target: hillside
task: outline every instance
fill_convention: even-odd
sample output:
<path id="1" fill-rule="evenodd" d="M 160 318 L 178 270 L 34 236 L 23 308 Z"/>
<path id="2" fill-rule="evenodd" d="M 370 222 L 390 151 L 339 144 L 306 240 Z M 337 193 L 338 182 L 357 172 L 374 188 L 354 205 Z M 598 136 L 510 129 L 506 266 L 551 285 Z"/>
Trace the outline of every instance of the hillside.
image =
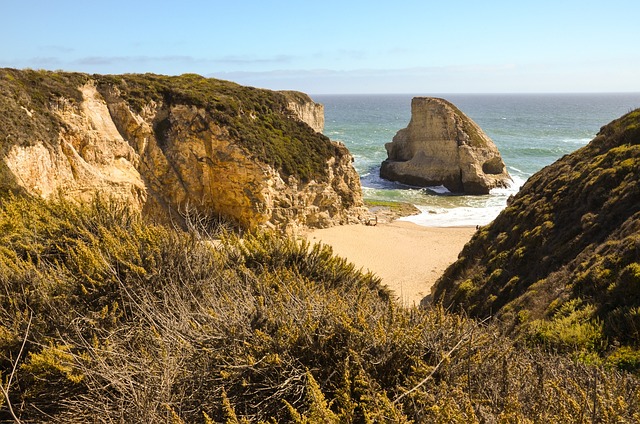
<path id="1" fill-rule="evenodd" d="M 180 223 L 186 214 L 197 215 L 208 221 L 224 220 L 242 228 L 273 227 L 288 230 L 304 227 L 324 227 L 358 220 L 363 208 L 359 177 L 352 165 L 352 157 L 342 144 L 333 142 L 309 126 L 304 120 L 320 129 L 324 121 L 323 108 L 301 93 L 290 92 L 282 93 L 242 86 L 234 83 L 190 74 L 173 77 L 149 74 L 101 75 L 9 69 L 0 70 L 0 190 L 22 192 L 46 198 L 58 195 L 88 201 L 98 193 L 125 201 L 160 222 Z"/>
<path id="2" fill-rule="evenodd" d="M 455 422 L 636 422 L 640 419 L 639 381 L 633 375 L 591 366 L 517 346 L 494 327 L 436 309 L 407 309 L 392 301 L 379 279 L 332 255 L 331 249 L 269 234 L 238 236 L 227 233 L 214 245 L 200 232 L 187 233 L 147 223 L 123 205 L 100 201 L 80 207 L 74 204 L 4 196 L 0 205 L 0 422 L 77 423 L 207 423 L 280 422 L 284 423 Z"/>
<path id="3" fill-rule="evenodd" d="M 458 261 L 449 268 L 433 289 L 432 298 L 446 307 L 464 311 L 474 317 L 495 316 L 524 339 L 561 352 L 574 352 L 585 357 L 595 352 L 619 367 L 640 370 L 640 219 L 640 110 L 636 110 L 606 125 L 588 145 L 548 166 L 530 178 L 501 214 L 491 224 L 480 229 L 461 253 Z"/>

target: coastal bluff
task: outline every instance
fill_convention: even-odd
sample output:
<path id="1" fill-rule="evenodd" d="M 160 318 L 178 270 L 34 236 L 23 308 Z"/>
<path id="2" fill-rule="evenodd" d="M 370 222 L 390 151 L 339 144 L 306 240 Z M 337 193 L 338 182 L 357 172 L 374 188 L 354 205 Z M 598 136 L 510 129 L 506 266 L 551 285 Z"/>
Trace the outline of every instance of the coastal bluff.
<path id="1" fill-rule="evenodd" d="M 585 146 L 565 156 L 531 176 L 494 221 L 480 229 L 462 251 L 457 261 L 448 268 L 432 290 L 432 300 L 443 305 L 448 310 L 458 310 L 477 318 L 495 317 L 515 334 L 528 340 L 535 340 L 556 352 L 591 351 L 607 357 L 607 362 L 635 372 L 640 371 L 639 351 L 640 327 L 640 109 L 636 109 L 602 127 L 594 139 Z"/>
<path id="2" fill-rule="evenodd" d="M 314 130 L 321 134 L 324 130 L 325 119 L 324 116 L 324 104 L 314 102 L 306 93 L 295 91 L 280 91 L 287 99 L 287 107 L 294 115 L 298 119 L 310 126 Z"/>
<path id="3" fill-rule="evenodd" d="M 407 127 L 398 131 L 391 142 L 385 145 L 388 157 L 381 165 L 380 174 L 381 178 L 419 187 L 443 186 L 453 193 L 476 194 L 488 194 L 491 189 L 508 187 L 511 180 L 497 147 L 478 125 L 451 103 L 443 99 L 431 97 L 413 97 L 411 105 L 411 119 Z"/>
<path id="4" fill-rule="evenodd" d="M 320 133 L 324 124 L 323 108 L 303 93 L 263 90 L 193 74 L 166 76 L 149 74 L 106 75 L 7 69 L 0 69 L 0 190 L 21 193 L 45 198 L 62 197 L 84 202 L 98 195 L 122 201 L 155 221 L 176 224 L 188 218 L 204 222 L 226 221 L 240 228 L 275 228 L 289 233 L 306 228 L 321 228 L 358 221 L 365 213 L 359 177 L 352 164 L 353 159 L 345 145 L 330 140 Z"/>

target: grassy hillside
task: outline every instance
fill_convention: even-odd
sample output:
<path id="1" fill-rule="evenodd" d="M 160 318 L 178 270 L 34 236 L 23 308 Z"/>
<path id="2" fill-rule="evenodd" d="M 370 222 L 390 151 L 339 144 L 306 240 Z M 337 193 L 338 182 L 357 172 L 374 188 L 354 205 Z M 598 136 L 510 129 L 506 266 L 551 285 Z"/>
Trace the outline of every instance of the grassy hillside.
<path id="1" fill-rule="evenodd" d="M 405 309 L 393 302 L 375 275 L 363 274 L 324 246 L 314 246 L 268 234 L 247 235 L 241 239 L 228 233 L 215 243 L 197 232 L 183 233 L 146 223 L 116 204 L 99 201 L 85 207 L 5 196 L 0 203 L 0 422 L 104 422 L 187 423 L 292 422 L 358 423 L 377 422 L 526 422 L 639 421 L 640 413 L 639 383 L 632 375 L 576 363 L 564 358 L 517 347 L 494 327 L 437 310 Z"/>
<path id="2" fill-rule="evenodd" d="M 459 260 L 449 268 L 435 287 L 433 298 L 447 307 L 465 311 L 475 317 L 496 316 L 524 339 L 560 352 L 572 352 L 588 360 L 596 360 L 594 354 L 605 357 L 607 361 L 626 369 L 640 370 L 640 224 L 640 110 L 636 110 L 605 126 L 589 145 L 547 167 L 532 177 L 493 223 L 481 229 L 463 251 Z"/>
<path id="3" fill-rule="evenodd" d="M 89 75 L 73 73 L 56 73 L 41 71 L 21 71 L 10 69 L 0 69 L 0 145 L 3 151 L 10 145 L 14 144 L 23 145 L 31 145 L 38 141 L 51 144 L 56 142 L 61 123 L 50 106 L 63 97 L 73 104 L 79 104 L 83 97 L 77 88 L 88 81 Z"/>
<path id="4" fill-rule="evenodd" d="M 231 138 L 246 150 L 249 155 L 274 167 L 284 176 L 294 176 L 303 181 L 326 178 L 325 163 L 329 158 L 342 153 L 324 136 L 317 133 L 305 124 L 293 119 L 287 108 L 287 99 L 282 93 L 242 86 L 234 83 L 190 74 L 175 77 L 150 74 L 131 74 L 114 76 L 26 70 L 0 69 L 0 147 L 14 143 L 31 144 L 37 141 L 55 144 L 59 129 L 64 125 L 51 109 L 63 99 L 73 105 L 77 105 L 83 100 L 78 87 L 90 80 L 94 80 L 103 94 L 116 90 L 127 102 L 133 110 L 139 111 L 151 101 L 170 107 L 177 104 L 191 105 L 205 110 L 210 120 L 227 129 Z M 160 120 L 154 123 L 154 128 L 158 134 L 169 129 L 171 122 Z"/>

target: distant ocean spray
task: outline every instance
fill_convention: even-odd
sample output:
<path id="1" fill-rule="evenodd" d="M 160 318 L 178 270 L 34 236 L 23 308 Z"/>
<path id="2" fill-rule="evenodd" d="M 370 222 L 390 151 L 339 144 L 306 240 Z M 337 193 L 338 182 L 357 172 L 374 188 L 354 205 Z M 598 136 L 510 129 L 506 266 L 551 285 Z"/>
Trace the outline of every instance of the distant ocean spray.
<path id="1" fill-rule="evenodd" d="M 510 189 L 494 190 L 487 196 L 452 196 L 440 187 L 426 189 L 411 187 L 383 180 L 379 176 L 380 163 L 386 158 L 385 143 L 390 142 L 397 131 L 407 126 L 411 116 L 410 107 L 412 95 L 314 95 L 312 99 L 325 105 L 325 135 L 334 140 L 343 141 L 355 158 L 354 165 L 360 175 L 365 199 L 405 201 L 416 205 L 423 213 L 404 219 L 425 226 L 466 226 L 485 225 L 495 218 L 505 206 L 508 197 L 516 192 L 531 175 L 565 155 L 587 144 L 605 124 L 640 106 L 640 93 L 624 94 L 466 94 L 435 95 L 450 101 L 478 124 L 497 145 L 514 183 Z"/>

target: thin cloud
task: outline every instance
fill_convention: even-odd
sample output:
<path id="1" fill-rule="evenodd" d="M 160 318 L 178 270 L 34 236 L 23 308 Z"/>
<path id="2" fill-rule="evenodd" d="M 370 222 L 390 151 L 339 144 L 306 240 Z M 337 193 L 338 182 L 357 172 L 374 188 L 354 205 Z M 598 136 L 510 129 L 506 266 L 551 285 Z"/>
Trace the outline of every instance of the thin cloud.
<path id="1" fill-rule="evenodd" d="M 37 57 L 29 59 L 28 63 L 38 64 L 36 65 L 44 67 L 58 66 L 62 64 L 63 62 L 57 57 L 51 56 L 47 56 L 45 57 Z"/>
<path id="2" fill-rule="evenodd" d="M 167 63 L 184 64 L 191 65 L 195 64 L 226 65 L 247 66 L 260 64 L 283 65 L 290 63 L 294 60 L 294 56 L 284 55 L 278 55 L 271 57 L 230 56 L 216 58 L 198 58 L 191 56 L 178 55 L 156 56 L 147 56 L 141 55 L 139 56 L 90 56 L 79 58 L 73 61 L 74 64 L 91 66 L 100 65 L 133 64 Z"/>
<path id="3" fill-rule="evenodd" d="M 244 65 L 271 64 L 284 64 L 291 63 L 295 59 L 294 56 L 288 55 L 277 55 L 270 57 L 263 57 L 241 56 L 226 56 L 215 59 L 213 61 L 218 64 L 231 65 Z"/>
<path id="4" fill-rule="evenodd" d="M 426 92 L 447 93 L 462 92 L 466 93 L 479 92 L 520 92 L 541 91 L 550 92 L 573 91 L 584 91 L 589 87 L 580 82 L 590 79 L 586 76 L 579 81 L 574 74 L 559 73 L 520 64 L 505 63 L 496 65 L 481 64 L 374 69 L 367 68 L 347 70 L 326 69 L 257 71 L 235 72 L 221 72 L 209 74 L 210 77 L 226 79 L 246 85 L 275 89 L 293 89 L 315 94 L 358 93 L 389 93 Z M 552 79 L 541 79 L 540 74 L 553 75 Z"/>
<path id="5" fill-rule="evenodd" d="M 85 66 L 109 65 L 126 64 L 138 64 L 161 63 L 167 63 L 192 64 L 202 62 L 202 60 L 189 56 L 179 56 L 174 56 L 98 56 L 82 57 L 71 62 L 74 64 Z"/>
<path id="6" fill-rule="evenodd" d="M 228 77 L 268 79 L 273 77 L 277 78 L 290 77 L 288 78 L 321 77 L 361 77 L 394 76 L 410 75 L 414 76 L 438 74 L 446 73 L 450 74 L 477 73 L 492 73 L 502 71 L 510 71 L 516 69 L 516 65 L 510 64 L 504 64 L 495 66 L 479 65 L 467 65 L 445 66 L 376 69 L 366 68 L 347 70 L 325 69 L 284 69 L 264 71 L 230 71 L 214 73 L 207 75 L 211 77 L 218 77 L 223 76 Z"/>
<path id="7" fill-rule="evenodd" d="M 76 50 L 74 49 L 66 46 L 56 45 L 44 45 L 36 47 L 38 50 L 43 51 L 58 53 L 63 53 L 65 54 L 72 53 Z"/>

